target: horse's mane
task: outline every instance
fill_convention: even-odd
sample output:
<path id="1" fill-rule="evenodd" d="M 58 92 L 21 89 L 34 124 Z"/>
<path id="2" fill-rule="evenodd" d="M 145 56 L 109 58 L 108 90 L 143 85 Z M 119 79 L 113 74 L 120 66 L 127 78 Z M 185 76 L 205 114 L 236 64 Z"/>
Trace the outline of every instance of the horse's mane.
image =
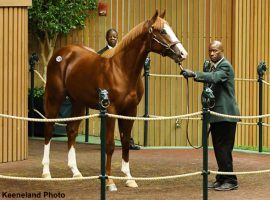
<path id="1" fill-rule="evenodd" d="M 102 54 L 102 57 L 109 58 L 116 54 L 117 53 L 126 46 L 137 37 L 141 34 L 142 34 L 144 30 L 143 27 L 145 23 L 146 22 L 141 22 L 141 23 L 137 25 L 129 32 L 125 35 L 121 41 L 117 44 L 115 48 L 110 49 L 106 51 Z M 154 24 L 152 26 L 154 29 L 161 30 L 166 22 L 165 20 L 159 17 L 158 17 Z"/>

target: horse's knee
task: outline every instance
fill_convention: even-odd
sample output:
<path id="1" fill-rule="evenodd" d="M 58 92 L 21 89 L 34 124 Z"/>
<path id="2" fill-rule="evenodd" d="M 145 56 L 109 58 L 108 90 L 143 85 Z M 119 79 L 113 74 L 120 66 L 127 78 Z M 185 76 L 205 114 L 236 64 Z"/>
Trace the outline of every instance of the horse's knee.
<path id="1" fill-rule="evenodd" d="M 129 149 L 130 141 L 130 136 L 123 136 L 122 141 L 122 148 L 125 149 Z"/>
<path id="2" fill-rule="evenodd" d="M 68 137 L 73 138 L 75 138 L 76 137 L 78 132 L 76 128 L 73 127 L 75 126 L 67 125 L 66 132 L 67 130 Z"/>
<path id="3" fill-rule="evenodd" d="M 77 135 L 77 133 L 73 131 L 67 133 L 68 135 L 68 139 L 71 140 L 75 140 L 75 139 Z"/>
<path id="4" fill-rule="evenodd" d="M 72 126 L 68 123 L 66 127 L 67 134 L 68 133 L 76 132 L 74 131 L 76 130 L 72 127 L 74 126 Z"/>
<path id="5" fill-rule="evenodd" d="M 45 126 L 44 132 L 45 144 L 48 144 L 50 141 L 53 135 L 52 130 L 53 132 L 53 124 L 49 123 L 46 123 Z"/>
<path id="6" fill-rule="evenodd" d="M 107 142 L 106 145 L 106 150 L 107 154 L 112 154 L 114 152 L 115 146 L 115 142 L 114 141 L 112 142 Z"/>
<path id="7" fill-rule="evenodd" d="M 78 133 L 73 130 L 74 129 L 69 129 L 68 133 L 67 131 L 68 139 L 68 148 L 70 149 L 72 145 L 73 147 L 75 144 L 77 134 Z"/>

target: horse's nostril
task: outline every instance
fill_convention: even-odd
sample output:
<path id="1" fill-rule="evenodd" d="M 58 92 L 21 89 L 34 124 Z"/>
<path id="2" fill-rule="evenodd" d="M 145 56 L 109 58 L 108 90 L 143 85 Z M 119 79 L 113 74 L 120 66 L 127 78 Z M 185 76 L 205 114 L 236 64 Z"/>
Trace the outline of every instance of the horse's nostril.
<path id="1" fill-rule="evenodd" d="M 182 52 L 180 52 L 180 57 L 183 58 L 184 58 L 184 55 L 186 55 Z"/>
<path id="2" fill-rule="evenodd" d="M 187 58 L 187 55 L 189 55 L 185 52 L 181 51 L 181 57 L 183 58 Z"/>

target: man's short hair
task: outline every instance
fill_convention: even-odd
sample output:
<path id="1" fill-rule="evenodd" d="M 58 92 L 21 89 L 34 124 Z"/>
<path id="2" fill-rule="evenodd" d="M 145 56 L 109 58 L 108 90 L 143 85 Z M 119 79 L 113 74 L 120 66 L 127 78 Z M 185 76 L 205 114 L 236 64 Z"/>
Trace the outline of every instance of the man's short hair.
<path id="1" fill-rule="evenodd" d="M 108 37 L 109 33 L 114 32 L 118 34 L 119 33 L 115 30 L 117 29 L 111 28 L 107 30 L 106 35 L 106 39 Z"/>

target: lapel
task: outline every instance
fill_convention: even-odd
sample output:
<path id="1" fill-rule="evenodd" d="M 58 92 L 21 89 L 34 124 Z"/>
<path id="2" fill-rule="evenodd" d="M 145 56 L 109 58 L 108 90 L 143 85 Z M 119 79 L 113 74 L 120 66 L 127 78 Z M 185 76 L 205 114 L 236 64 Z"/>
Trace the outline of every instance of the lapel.
<path id="1" fill-rule="evenodd" d="M 215 69 L 216 70 L 226 59 L 224 57 L 217 65 Z"/>

